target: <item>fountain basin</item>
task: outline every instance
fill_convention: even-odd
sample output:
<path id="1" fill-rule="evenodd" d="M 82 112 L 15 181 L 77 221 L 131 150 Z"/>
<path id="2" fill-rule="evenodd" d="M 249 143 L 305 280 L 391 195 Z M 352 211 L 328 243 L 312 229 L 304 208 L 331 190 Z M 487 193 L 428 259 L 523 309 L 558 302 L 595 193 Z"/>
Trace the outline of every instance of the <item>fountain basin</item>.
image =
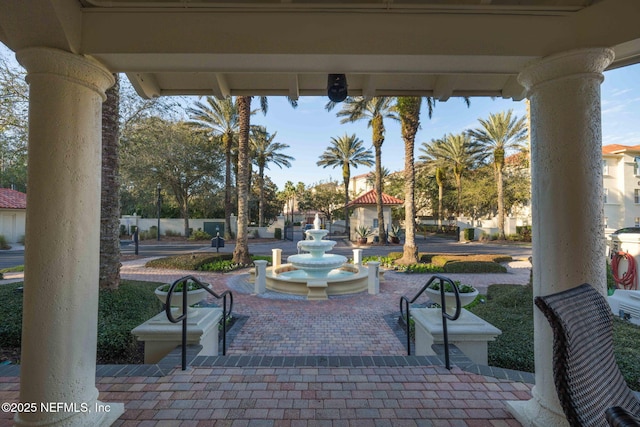
<path id="1" fill-rule="evenodd" d="M 266 288 L 278 292 L 296 295 L 309 296 L 311 289 L 319 283 L 326 283 L 326 288 L 322 291 L 326 292 L 326 296 L 351 294 L 361 292 L 367 290 L 368 286 L 368 270 L 364 267 L 360 267 L 349 264 L 343 264 L 341 267 L 330 270 L 325 277 L 317 278 L 310 277 L 305 271 L 299 270 L 291 264 L 284 264 L 274 268 L 268 268 L 266 276 Z"/>
<path id="2" fill-rule="evenodd" d="M 343 256 L 334 254 L 325 254 L 320 257 L 313 253 L 308 254 L 303 254 L 288 256 L 287 261 L 299 270 L 304 270 L 300 273 L 306 273 L 306 277 L 311 278 L 323 278 L 327 277 L 328 273 L 344 264 L 347 260 L 347 258 Z"/>

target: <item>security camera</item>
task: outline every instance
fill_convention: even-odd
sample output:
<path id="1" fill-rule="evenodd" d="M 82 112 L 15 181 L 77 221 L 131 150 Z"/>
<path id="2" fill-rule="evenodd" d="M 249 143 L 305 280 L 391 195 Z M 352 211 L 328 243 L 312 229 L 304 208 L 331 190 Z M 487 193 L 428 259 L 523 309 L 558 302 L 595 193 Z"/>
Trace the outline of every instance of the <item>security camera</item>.
<path id="1" fill-rule="evenodd" d="M 341 102 L 345 100 L 348 96 L 347 89 L 347 83 L 345 74 L 328 74 L 328 85 L 327 90 L 329 99 L 334 102 Z"/>

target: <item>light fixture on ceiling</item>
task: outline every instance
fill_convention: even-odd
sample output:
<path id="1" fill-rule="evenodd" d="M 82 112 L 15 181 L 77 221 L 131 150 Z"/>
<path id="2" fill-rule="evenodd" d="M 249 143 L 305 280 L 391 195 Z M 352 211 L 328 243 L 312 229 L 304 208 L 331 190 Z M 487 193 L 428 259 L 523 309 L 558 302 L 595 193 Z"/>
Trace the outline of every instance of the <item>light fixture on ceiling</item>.
<path id="1" fill-rule="evenodd" d="M 329 99 L 334 102 L 342 102 L 348 97 L 347 88 L 346 74 L 328 74 L 328 85 L 327 90 Z"/>

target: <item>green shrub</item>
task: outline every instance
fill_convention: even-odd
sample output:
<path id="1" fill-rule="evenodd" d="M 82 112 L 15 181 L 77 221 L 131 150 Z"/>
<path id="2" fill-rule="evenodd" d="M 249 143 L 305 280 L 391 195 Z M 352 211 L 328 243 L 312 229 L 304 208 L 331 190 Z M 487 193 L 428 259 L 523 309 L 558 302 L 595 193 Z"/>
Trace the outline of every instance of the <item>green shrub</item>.
<path id="1" fill-rule="evenodd" d="M 100 294 L 98 314 L 98 330 L 97 361 L 102 364 L 119 363 L 142 363 L 140 345 L 132 334 L 131 330 L 162 311 L 162 304 L 152 291 L 161 284 L 144 282 L 122 282 L 118 290 L 101 290 Z"/>
<path id="2" fill-rule="evenodd" d="M 232 260 L 233 255 L 230 253 L 200 252 L 191 254 L 174 256 L 156 259 L 150 261 L 145 264 L 146 267 L 153 268 L 177 269 L 182 270 L 198 270 L 202 265 L 219 260 Z"/>
<path id="3" fill-rule="evenodd" d="M 387 257 L 393 260 L 396 260 L 402 258 L 403 254 L 403 252 L 389 252 L 387 255 Z"/>
<path id="4" fill-rule="evenodd" d="M 168 237 L 180 237 L 183 235 L 179 232 L 168 229 L 166 231 L 165 229 L 164 235 Z"/>
<path id="5" fill-rule="evenodd" d="M 532 240 L 532 229 L 530 225 L 526 226 L 516 226 L 516 232 L 518 237 L 519 235 L 519 239 L 520 241 L 531 242 Z"/>
<path id="6" fill-rule="evenodd" d="M 268 266 L 272 264 L 272 258 L 271 256 L 261 255 L 254 255 L 256 256 L 251 256 L 251 257 L 253 261 L 260 260 L 264 260 L 268 262 Z"/>
<path id="7" fill-rule="evenodd" d="M 241 267 L 234 263 L 230 260 L 217 260 L 201 265 L 198 269 L 199 271 L 222 272 L 228 272 L 232 271 Z"/>
<path id="8" fill-rule="evenodd" d="M 0 346 L 10 348 L 15 347 L 19 347 L 21 342 L 21 333 L 23 308 L 22 304 L 23 300 L 23 294 L 16 289 L 24 285 L 21 283 L 14 283 L 0 286 Z"/>
<path id="9" fill-rule="evenodd" d="M 162 305 L 153 292 L 160 283 L 122 281 L 118 290 L 100 290 L 98 309 L 98 326 L 97 359 L 98 363 L 142 363 L 142 353 L 139 344 L 131 333 L 132 329 L 162 311 Z M 22 318 L 22 309 L 23 293 L 16 290 L 23 283 L 17 283 L 0 286 L 0 347 L 5 348 L 16 348 L 21 346 Z"/>
<path id="10" fill-rule="evenodd" d="M 157 226 L 151 226 L 149 230 L 143 231 L 139 231 L 139 240 L 150 240 L 157 239 L 158 235 L 158 231 Z"/>
<path id="11" fill-rule="evenodd" d="M 19 265 L 17 266 L 9 267 L 2 269 L 0 269 L 0 273 L 19 272 L 24 272 L 24 265 Z"/>
<path id="12" fill-rule="evenodd" d="M 197 230 L 192 232 L 191 233 L 188 239 L 188 240 L 192 241 L 211 240 L 212 236 L 206 232 L 199 229 Z"/>
<path id="13" fill-rule="evenodd" d="M 475 230 L 474 228 L 465 228 L 463 232 L 464 238 L 465 240 L 472 241 L 474 240 Z"/>
<path id="14" fill-rule="evenodd" d="M 403 270 L 406 273 L 442 273 L 445 271 L 442 267 L 431 264 L 413 264 L 405 267 Z"/>
<path id="15" fill-rule="evenodd" d="M 282 229 L 280 228 L 275 228 L 274 233 L 274 238 L 278 240 L 281 240 L 282 238 Z"/>
<path id="16" fill-rule="evenodd" d="M 421 263 L 431 263 L 433 262 L 432 259 L 433 258 L 435 254 L 425 253 L 419 253 L 418 256 L 418 261 Z"/>
<path id="17" fill-rule="evenodd" d="M 9 246 L 6 239 L 4 235 L 0 234 L 0 250 L 7 250 L 11 248 L 10 244 Z"/>
<path id="18" fill-rule="evenodd" d="M 445 264 L 443 268 L 445 273 L 506 273 L 507 271 L 506 267 L 491 261 L 450 261 Z"/>
<path id="19" fill-rule="evenodd" d="M 440 254 L 432 256 L 431 261 L 432 263 L 443 267 L 450 262 L 476 262 L 499 263 L 509 262 L 513 260 L 511 256 L 496 254 L 476 254 L 472 255 L 464 254 Z M 502 271 L 499 268 L 498 271 Z"/>

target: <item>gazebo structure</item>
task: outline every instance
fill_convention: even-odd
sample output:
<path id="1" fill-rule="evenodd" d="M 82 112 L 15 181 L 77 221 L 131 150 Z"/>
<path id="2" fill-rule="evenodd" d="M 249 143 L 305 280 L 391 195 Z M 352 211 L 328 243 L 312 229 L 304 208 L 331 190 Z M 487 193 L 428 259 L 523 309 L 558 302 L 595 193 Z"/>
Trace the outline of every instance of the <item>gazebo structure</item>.
<path id="1" fill-rule="evenodd" d="M 359 226 L 365 226 L 372 230 L 374 236 L 377 236 L 378 227 L 377 208 L 377 194 L 376 190 L 369 190 L 348 203 L 347 206 L 354 209 L 354 213 L 350 216 L 355 217 L 355 221 L 351 222 L 352 226 L 352 230 Z M 404 202 L 397 198 L 389 195 L 383 192 L 382 197 L 383 213 L 385 229 L 390 231 L 391 225 L 391 206 L 401 206 Z"/>
<path id="2" fill-rule="evenodd" d="M 226 96 L 247 95 L 327 96 L 328 74 L 345 74 L 349 95 L 380 96 L 430 96 L 442 102 L 457 96 L 490 96 L 531 100 L 531 129 L 534 295 L 545 295 L 588 282 L 605 292 L 600 86 L 605 70 L 640 62 L 640 0 L 252 0 L 3 0 L 0 4 L 0 40 L 11 49 L 27 71 L 30 88 L 27 238 L 20 398 L 24 402 L 98 402 L 95 384 L 96 315 L 98 300 L 101 110 L 105 90 L 113 83 L 112 73 L 126 73 L 141 97 L 186 94 Z M 511 410 L 524 425 L 561 426 L 565 423 L 552 380 L 552 333 L 541 313 L 535 313 L 536 383 L 531 401 L 511 405 Z M 112 413 L 18 413 L 16 425 L 109 425 L 119 414 L 112 403 Z"/>

